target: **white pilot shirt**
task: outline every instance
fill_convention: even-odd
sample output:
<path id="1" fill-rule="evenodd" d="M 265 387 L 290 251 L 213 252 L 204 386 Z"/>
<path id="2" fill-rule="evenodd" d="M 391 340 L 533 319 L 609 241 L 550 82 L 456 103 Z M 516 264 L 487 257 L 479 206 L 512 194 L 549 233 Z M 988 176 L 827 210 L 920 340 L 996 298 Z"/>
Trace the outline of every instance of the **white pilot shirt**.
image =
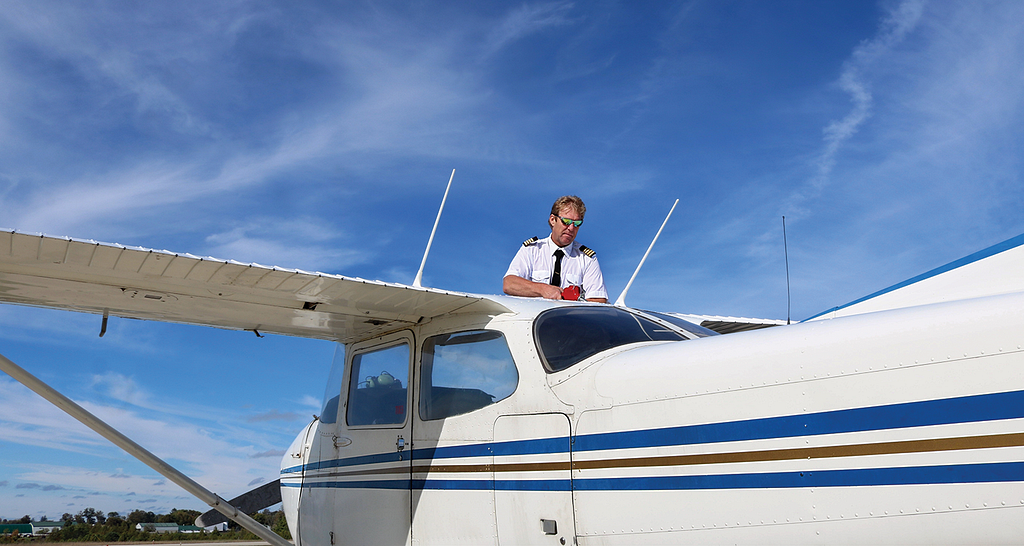
<path id="1" fill-rule="evenodd" d="M 561 262 L 561 289 L 571 285 L 581 287 L 583 298 L 608 298 L 598 260 L 591 250 L 589 254 L 579 250 L 582 246 L 576 240 L 562 250 L 566 253 Z M 540 240 L 532 239 L 524 243 L 513 259 L 505 276 L 513 275 L 540 283 L 550 283 L 555 261 L 554 253 L 559 247 L 548 237 Z"/>

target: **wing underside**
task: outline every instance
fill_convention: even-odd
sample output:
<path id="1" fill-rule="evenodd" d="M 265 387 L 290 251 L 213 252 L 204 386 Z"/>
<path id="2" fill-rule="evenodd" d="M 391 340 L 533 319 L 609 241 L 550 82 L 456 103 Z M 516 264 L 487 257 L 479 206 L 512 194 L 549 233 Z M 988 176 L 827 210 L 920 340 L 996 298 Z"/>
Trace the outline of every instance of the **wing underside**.
<path id="1" fill-rule="evenodd" d="M 328 274 L 306 272 L 91 241 L 0 230 L 0 302 L 134 318 L 194 324 L 348 342 L 371 337 L 441 315 L 467 313 L 496 314 L 509 311 L 504 305 L 485 297 Z"/>

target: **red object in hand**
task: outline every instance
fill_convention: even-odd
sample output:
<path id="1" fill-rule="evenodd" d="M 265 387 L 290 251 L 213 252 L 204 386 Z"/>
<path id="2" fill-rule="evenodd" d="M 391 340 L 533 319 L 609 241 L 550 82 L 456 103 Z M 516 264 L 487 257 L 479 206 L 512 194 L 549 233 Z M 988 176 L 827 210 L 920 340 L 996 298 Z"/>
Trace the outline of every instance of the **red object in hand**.
<path id="1" fill-rule="evenodd" d="M 576 301 L 580 299 L 580 288 L 577 286 L 569 286 L 562 290 L 562 299 L 567 300 Z"/>

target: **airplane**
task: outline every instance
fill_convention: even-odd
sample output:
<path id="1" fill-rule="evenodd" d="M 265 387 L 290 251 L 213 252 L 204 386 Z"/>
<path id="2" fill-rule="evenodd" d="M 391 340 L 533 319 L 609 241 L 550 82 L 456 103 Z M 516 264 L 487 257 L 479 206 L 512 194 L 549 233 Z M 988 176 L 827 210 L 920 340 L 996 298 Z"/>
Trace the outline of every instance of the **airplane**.
<path id="1" fill-rule="evenodd" d="M 227 502 L 167 466 L 141 447 L 79 414 L 86 423 L 247 528 L 258 527 L 246 514 L 281 501 L 295 545 L 390 544 L 536 544 L 541 545 L 767 543 L 813 544 L 1021 543 L 1024 533 L 1024 234 L 795 325 L 635 309 L 624 305 L 473 294 L 245 263 L 69 238 L 0 230 L 0 302 L 102 314 L 102 332 L 110 315 L 338 341 L 323 409 L 296 437 L 282 459 L 280 480 Z M 78 411 L 15 364 L 0 355 L 0 368 L 73 415 Z M 259 536 L 278 546 L 289 544 L 264 529 Z"/>

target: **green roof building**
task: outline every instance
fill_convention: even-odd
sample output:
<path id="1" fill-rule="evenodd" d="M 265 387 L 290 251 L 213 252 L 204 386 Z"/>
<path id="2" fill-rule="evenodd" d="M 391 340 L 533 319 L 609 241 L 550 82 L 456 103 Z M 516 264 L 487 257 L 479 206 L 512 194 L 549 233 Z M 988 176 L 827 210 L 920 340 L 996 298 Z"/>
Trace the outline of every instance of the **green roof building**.
<path id="1" fill-rule="evenodd" d="M 11 535 L 16 533 L 20 535 L 29 535 L 33 534 L 33 529 L 31 524 L 0 524 L 0 535 Z"/>

